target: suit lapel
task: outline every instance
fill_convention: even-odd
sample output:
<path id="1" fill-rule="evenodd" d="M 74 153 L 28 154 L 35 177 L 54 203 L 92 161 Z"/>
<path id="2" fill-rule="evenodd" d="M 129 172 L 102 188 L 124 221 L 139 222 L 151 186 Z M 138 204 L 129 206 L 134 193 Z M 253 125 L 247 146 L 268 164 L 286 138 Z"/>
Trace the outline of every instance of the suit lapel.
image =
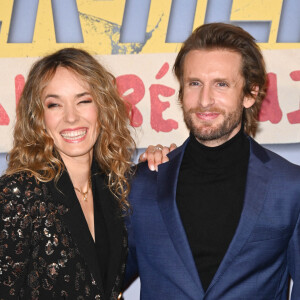
<path id="1" fill-rule="evenodd" d="M 46 184 L 47 185 L 52 195 L 54 200 L 65 205 L 69 209 L 67 213 L 61 217 L 68 228 L 71 234 L 73 240 L 77 246 L 81 255 L 84 259 L 89 269 L 101 292 L 103 295 L 103 289 L 102 285 L 100 272 L 99 272 L 97 259 L 95 246 L 86 221 L 79 202 L 75 193 L 74 189 L 67 171 L 64 171 L 62 175 L 59 179 L 56 185 L 53 181 Z"/>
<path id="2" fill-rule="evenodd" d="M 250 139 L 250 155 L 247 175 L 247 179 L 244 202 L 242 213 L 240 219 L 240 221 L 235 234 L 223 259 L 207 291 L 208 292 L 216 283 L 221 278 L 225 271 L 229 268 L 232 261 L 240 251 L 246 242 L 254 227 L 265 200 L 267 194 L 271 173 L 270 169 L 266 163 L 269 159 L 264 149 L 255 142 L 254 140 Z"/>
<path id="3" fill-rule="evenodd" d="M 199 299 L 204 294 L 193 258 L 182 222 L 176 204 L 176 191 L 179 171 L 184 151 L 188 141 L 186 141 L 181 147 L 176 150 L 176 155 L 173 152 L 169 162 L 159 166 L 158 175 L 158 194 L 157 198 L 159 207 L 166 227 L 168 231 L 169 235 L 178 254 L 185 266 L 188 273 L 196 286 L 196 291 L 199 291 Z"/>

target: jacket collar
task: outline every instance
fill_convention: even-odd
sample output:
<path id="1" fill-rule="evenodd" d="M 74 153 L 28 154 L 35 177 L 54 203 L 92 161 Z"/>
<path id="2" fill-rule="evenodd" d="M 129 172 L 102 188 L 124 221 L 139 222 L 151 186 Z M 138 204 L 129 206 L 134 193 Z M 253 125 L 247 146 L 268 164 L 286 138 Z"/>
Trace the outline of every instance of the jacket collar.
<path id="1" fill-rule="evenodd" d="M 96 252 L 93 239 L 91 235 L 86 221 L 82 210 L 80 204 L 78 200 L 69 176 L 67 171 L 65 170 L 60 177 L 56 184 L 52 181 L 47 184 L 52 196 L 53 200 L 54 200 L 64 205 L 68 208 L 68 212 L 62 216 L 63 221 L 68 229 L 71 235 L 73 240 L 77 246 L 79 251 L 81 255 L 84 259 L 89 269 L 101 292 L 103 295 L 103 288 L 101 280 L 101 276 L 98 267 Z"/>
<path id="2" fill-rule="evenodd" d="M 159 165 L 157 178 L 158 188 L 158 203 L 164 222 L 174 246 L 178 254 L 186 268 L 186 274 L 195 285 L 195 290 L 199 296 L 199 298 L 204 295 L 204 291 L 203 291 L 193 257 L 185 231 L 181 221 L 178 209 L 176 203 L 176 191 L 179 172 L 181 163 L 185 149 L 189 140 L 188 138 L 183 145 L 170 153 L 169 155 L 169 162 L 164 164 Z M 193 291 L 191 291 L 191 298 L 193 298 Z"/>
<path id="3" fill-rule="evenodd" d="M 122 263 L 125 263 L 127 254 L 127 234 L 126 229 L 124 223 L 124 219 L 122 216 L 122 212 L 116 199 L 110 191 L 107 185 L 107 177 L 98 169 L 94 170 L 92 166 L 92 179 L 93 189 L 95 189 L 95 194 L 99 196 L 99 199 L 95 199 L 94 201 L 99 201 L 107 228 L 109 241 L 109 257 L 107 278 L 106 289 L 105 293 L 107 300 L 112 292 L 116 283 L 121 279 L 116 277 L 120 274 L 120 270 L 122 266 Z"/>
<path id="4" fill-rule="evenodd" d="M 73 240 L 77 246 L 103 296 L 104 290 L 98 263 L 97 258 L 96 248 L 80 205 L 67 170 L 65 170 L 56 184 L 52 181 L 47 184 L 52 196 L 53 200 L 58 202 L 64 205 L 68 208 L 68 212 L 62 216 L 64 222 L 68 228 Z M 108 267 L 107 290 L 105 294 L 110 295 L 120 269 L 121 262 L 125 260 L 127 242 L 126 235 L 123 223 L 123 219 L 120 215 L 118 205 L 116 200 L 110 192 L 106 184 L 106 176 L 99 170 L 97 163 L 93 160 L 92 167 L 92 177 L 93 195 L 97 195 L 100 199 L 93 199 L 100 202 L 108 232 L 109 239 L 110 255 Z"/>

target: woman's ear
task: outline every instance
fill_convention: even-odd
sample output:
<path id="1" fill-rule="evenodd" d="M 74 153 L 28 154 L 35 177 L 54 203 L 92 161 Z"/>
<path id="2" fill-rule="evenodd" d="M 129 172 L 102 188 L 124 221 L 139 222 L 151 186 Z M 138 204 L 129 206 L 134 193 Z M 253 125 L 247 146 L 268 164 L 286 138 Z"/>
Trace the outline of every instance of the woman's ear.
<path id="1" fill-rule="evenodd" d="M 249 108 L 254 105 L 255 102 L 259 91 L 259 86 L 255 85 L 255 87 L 254 85 L 251 91 L 251 95 L 244 96 L 243 105 L 245 108 Z"/>

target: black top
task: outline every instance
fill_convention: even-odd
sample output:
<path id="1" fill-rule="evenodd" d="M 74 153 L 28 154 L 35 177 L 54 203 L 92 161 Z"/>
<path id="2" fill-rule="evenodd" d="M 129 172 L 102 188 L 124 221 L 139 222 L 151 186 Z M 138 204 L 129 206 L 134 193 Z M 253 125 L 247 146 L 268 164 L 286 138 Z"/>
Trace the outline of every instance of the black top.
<path id="1" fill-rule="evenodd" d="M 92 175 L 92 186 L 94 206 L 94 215 L 95 237 L 94 247 L 96 251 L 97 259 L 95 262 L 99 267 L 103 290 L 105 295 L 104 299 L 110 299 L 114 297 L 118 297 L 118 294 L 111 288 L 113 287 L 115 278 L 113 276 L 120 265 L 120 260 L 119 243 L 115 235 L 119 233 L 119 224 L 123 222 L 122 212 L 117 201 L 108 188 L 108 178 L 101 170 L 94 159 L 91 167 Z M 127 248 L 127 240 L 124 235 L 122 243 L 123 247 Z"/>
<path id="2" fill-rule="evenodd" d="M 104 292 L 108 291 L 107 290 L 107 278 L 108 272 L 109 250 L 109 242 L 107 229 L 103 213 L 101 206 L 101 202 L 103 200 L 95 188 L 95 184 L 92 184 L 93 188 L 94 214 L 95 240 L 95 245 L 98 263 L 102 281 L 103 285 Z"/>
<path id="3" fill-rule="evenodd" d="M 183 157 L 178 180 L 176 201 L 181 218 L 204 290 L 207 289 L 223 258 L 237 228 L 243 205 L 250 148 L 249 142 L 247 138 L 241 130 L 237 135 L 222 145 L 215 147 L 207 147 L 201 144 L 191 135 Z"/>

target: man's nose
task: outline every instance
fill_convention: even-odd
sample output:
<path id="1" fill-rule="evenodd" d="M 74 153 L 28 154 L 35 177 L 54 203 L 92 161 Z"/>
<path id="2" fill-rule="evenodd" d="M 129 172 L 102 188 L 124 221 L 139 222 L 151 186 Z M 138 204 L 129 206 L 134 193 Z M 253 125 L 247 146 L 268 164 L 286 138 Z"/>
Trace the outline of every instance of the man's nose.
<path id="1" fill-rule="evenodd" d="M 215 101 L 214 100 L 213 92 L 211 87 L 207 85 L 203 85 L 200 92 L 199 99 L 199 103 L 201 107 L 205 108 L 210 106 L 214 104 Z"/>

